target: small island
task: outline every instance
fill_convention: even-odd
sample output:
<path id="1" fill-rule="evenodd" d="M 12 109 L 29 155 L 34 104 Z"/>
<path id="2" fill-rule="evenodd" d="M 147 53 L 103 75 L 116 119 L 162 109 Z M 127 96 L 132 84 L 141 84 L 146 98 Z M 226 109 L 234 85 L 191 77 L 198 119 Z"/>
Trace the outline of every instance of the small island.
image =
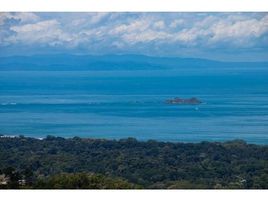
<path id="1" fill-rule="evenodd" d="M 194 97 L 188 99 L 178 98 L 180 97 L 176 97 L 172 99 L 167 99 L 166 102 L 168 104 L 182 104 L 195 105 L 203 103 L 198 99 Z"/>

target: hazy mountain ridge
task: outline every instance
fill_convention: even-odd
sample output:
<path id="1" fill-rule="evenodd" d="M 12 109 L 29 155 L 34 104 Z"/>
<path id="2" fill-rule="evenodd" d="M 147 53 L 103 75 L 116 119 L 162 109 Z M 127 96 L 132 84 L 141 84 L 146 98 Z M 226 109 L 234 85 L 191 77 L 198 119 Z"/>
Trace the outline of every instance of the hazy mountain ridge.
<path id="1" fill-rule="evenodd" d="M 57 70 L 69 71 L 78 70 L 145 70 L 174 69 L 182 67 L 268 67 L 268 62 L 226 62 L 195 58 L 164 57 L 153 57 L 141 55 L 104 55 L 100 56 L 86 55 L 76 55 L 58 54 L 53 55 L 42 55 L 24 56 L 20 56 L 0 57 L 0 71 L 16 71 L 14 70 L 22 71 L 31 70 L 35 71 L 44 70 L 52 71 Z"/>

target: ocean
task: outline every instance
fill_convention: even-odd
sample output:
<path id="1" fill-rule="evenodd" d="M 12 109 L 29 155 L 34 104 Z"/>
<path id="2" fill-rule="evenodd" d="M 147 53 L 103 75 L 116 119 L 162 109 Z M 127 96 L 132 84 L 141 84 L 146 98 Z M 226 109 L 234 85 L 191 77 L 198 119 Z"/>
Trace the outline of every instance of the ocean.
<path id="1" fill-rule="evenodd" d="M 250 143 L 263 144 L 268 144 L 268 68 L 238 68 L 194 68 L 173 70 L 107 71 L 0 71 L 0 133 L 4 135 L 21 135 L 40 138 L 52 135 L 63 137 L 72 137 L 77 136 L 82 137 L 116 139 L 132 137 L 142 140 L 154 140 L 178 142 L 223 141 L 237 139 L 242 139 Z M 195 97 L 201 100 L 203 104 L 195 105 L 172 105 L 165 103 L 166 100 L 175 97 L 187 98 Z"/>

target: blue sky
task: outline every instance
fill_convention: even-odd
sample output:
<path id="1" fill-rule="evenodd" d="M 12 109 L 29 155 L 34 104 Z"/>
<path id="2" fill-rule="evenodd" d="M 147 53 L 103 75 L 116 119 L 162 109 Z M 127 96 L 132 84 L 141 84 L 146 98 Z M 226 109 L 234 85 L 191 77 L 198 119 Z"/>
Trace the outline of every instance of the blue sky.
<path id="1" fill-rule="evenodd" d="M 170 56 L 206 58 L 220 60 L 247 61 L 259 61 L 268 60 L 268 13 L 102 13 L 0 13 L 0 56 L 13 55 L 23 55 L 57 53 L 80 54 L 141 54 L 155 56 Z"/>

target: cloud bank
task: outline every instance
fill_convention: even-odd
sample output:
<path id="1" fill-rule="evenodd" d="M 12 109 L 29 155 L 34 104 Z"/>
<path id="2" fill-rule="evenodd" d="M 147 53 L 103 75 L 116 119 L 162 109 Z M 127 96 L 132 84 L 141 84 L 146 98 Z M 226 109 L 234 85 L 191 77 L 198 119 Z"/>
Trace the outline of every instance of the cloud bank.
<path id="1" fill-rule="evenodd" d="M 223 59 L 233 59 L 237 57 L 241 59 L 250 55 L 254 59 L 268 59 L 268 13 L 0 13 L 0 52 L 2 55 L 9 54 L 24 54 L 26 49 L 29 54 L 47 52 L 60 52 L 92 54 L 129 53 L 166 56 L 212 57 Z"/>

